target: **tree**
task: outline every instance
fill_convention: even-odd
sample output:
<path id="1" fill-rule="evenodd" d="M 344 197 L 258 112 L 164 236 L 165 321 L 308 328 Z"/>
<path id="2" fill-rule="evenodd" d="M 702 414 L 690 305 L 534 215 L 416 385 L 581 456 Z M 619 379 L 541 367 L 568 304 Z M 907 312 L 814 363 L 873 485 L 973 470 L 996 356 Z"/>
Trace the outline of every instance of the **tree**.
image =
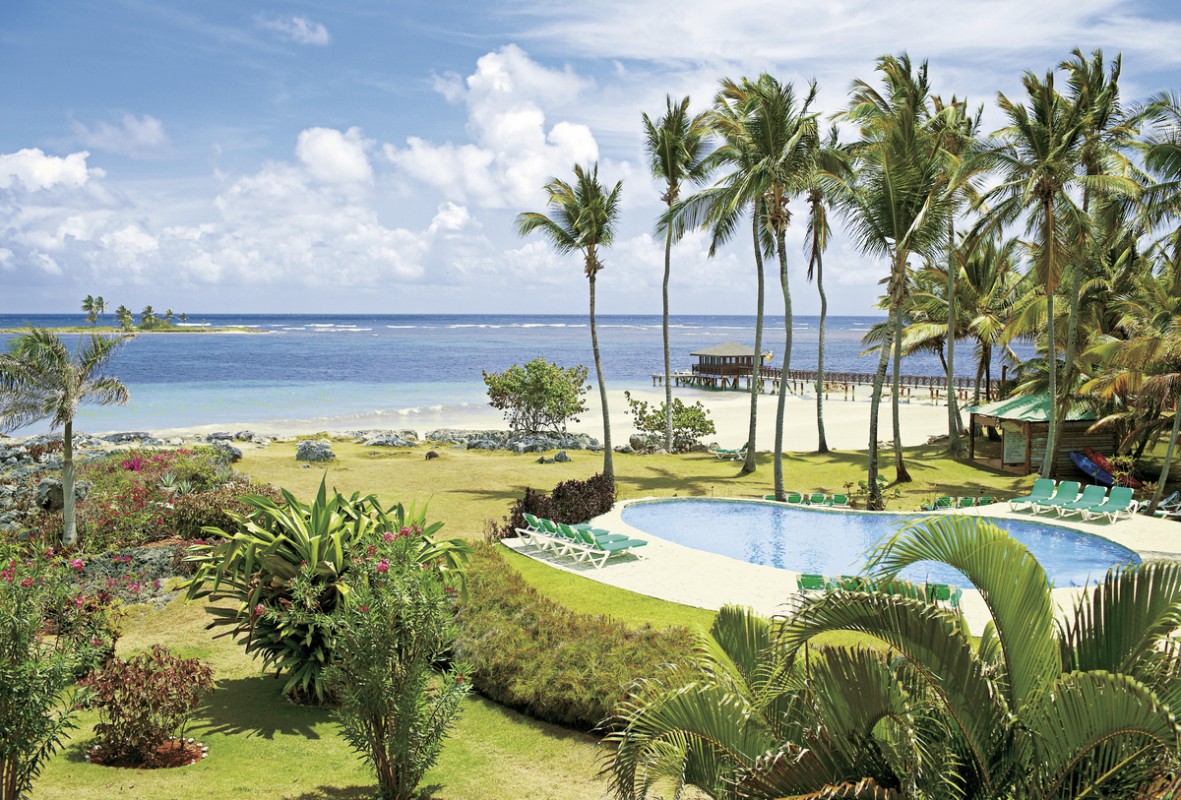
<path id="1" fill-rule="evenodd" d="M 521 212 L 516 219 L 518 235 L 526 236 L 536 231 L 540 232 L 560 255 L 581 252 L 589 288 L 589 316 L 593 351 L 604 425 L 604 475 L 614 481 L 610 420 L 607 394 L 603 377 L 596 322 L 596 278 L 603 265 L 599 257 L 599 249 L 608 247 L 613 243 L 619 212 L 619 200 L 623 184 L 620 180 L 608 193 L 598 179 L 598 166 L 596 162 L 589 171 L 575 164 L 573 184 L 552 177 L 544 186 L 548 204 L 553 210 L 555 219 L 538 212 Z"/>
<path id="2" fill-rule="evenodd" d="M 916 72 L 905 54 L 899 57 L 885 56 L 879 59 L 877 69 L 883 75 L 884 95 L 860 79 L 854 82 L 850 105 L 843 118 L 858 125 L 862 138 L 846 147 L 853 167 L 824 174 L 825 188 L 849 223 L 863 253 L 888 256 L 891 267 L 887 283 L 889 341 L 894 343 L 894 368 L 892 402 L 895 435 L 894 450 L 897 481 L 908 481 L 899 436 L 898 382 L 902 349 L 902 314 L 908 288 L 908 260 L 912 254 L 927 255 L 937 250 L 951 205 L 950 180 L 939 139 L 927 125 L 928 78 L 925 61 Z M 868 482 L 870 488 L 869 507 L 882 508 L 878 469 L 878 412 L 891 348 L 882 346 L 871 395 Z"/>
<path id="3" fill-rule="evenodd" d="M 643 798 L 659 787 L 694 785 L 713 798 L 984 798 L 1142 797 L 1144 786 L 1176 769 L 1180 730 L 1174 717 L 1181 680 L 1175 671 L 1177 614 L 1181 607 L 1181 565 L 1159 562 L 1113 569 L 1093 591 L 1076 602 L 1073 616 L 1060 624 L 1045 572 L 1022 545 L 986 519 L 946 516 L 917 521 L 874 552 L 864 588 L 802 598 L 793 617 L 771 622 L 734 609 L 723 609 L 701 646 L 698 664 L 682 666 L 640 684 L 618 713 L 619 730 L 607 737 L 617 748 L 607 767 L 617 798 Z M 899 579 L 897 573 L 914 563 L 933 561 L 961 571 L 979 591 L 991 617 L 979 644 L 970 637 L 961 611 L 935 605 L 925 588 Z M 865 634 L 885 646 L 819 645 L 815 639 L 837 632 Z"/>
<path id="4" fill-rule="evenodd" d="M 513 432 L 536 432 L 549 430 L 564 434 L 569 420 L 578 421 L 576 415 L 586 412 L 586 405 L 583 397 L 587 390 L 587 369 L 584 365 L 564 369 L 539 357 L 522 366 L 514 365 L 502 373 L 483 372 L 483 379 L 488 388 L 490 404 L 503 412 Z"/>
<path id="5" fill-rule="evenodd" d="M 80 404 L 122 405 L 127 403 L 130 396 L 126 387 L 116 378 L 100 374 L 111 358 L 129 337 L 125 335 L 108 337 L 93 334 L 83 339 L 73 354 L 54 332 L 41 328 L 30 328 L 28 332 L 13 340 L 8 353 L 0 356 L 0 431 L 12 431 L 49 417 L 51 429 L 63 428 L 63 474 L 64 527 L 61 544 L 74 546 L 77 536 L 75 514 L 75 473 L 72 438 L 74 417 Z"/>
<path id="6" fill-rule="evenodd" d="M 820 171 L 838 171 L 843 167 L 842 155 L 838 142 L 838 132 L 834 126 L 819 154 L 818 170 L 813 176 L 807 191 L 809 213 L 804 245 L 805 255 L 808 259 L 807 280 L 815 279 L 821 304 L 818 334 L 817 376 L 816 387 L 818 453 L 829 453 L 823 419 L 824 380 L 825 372 L 824 364 L 825 352 L 827 312 L 827 297 L 823 287 L 823 270 L 822 259 L 831 235 L 831 229 L 828 218 L 828 205 L 820 179 Z"/>
<path id="7" fill-rule="evenodd" d="M 175 314 L 172 309 L 168 308 L 165 312 L 164 317 L 165 322 L 171 325 L 176 315 Z"/>
<path id="8" fill-rule="evenodd" d="M 94 301 L 94 306 L 96 311 L 100 318 L 105 314 L 107 309 L 105 299 L 101 296 L 95 296 Z"/>
<path id="9" fill-rule="evenodd" d="M 629 392 L 625 391 L 624 396 L 634 420 L 634 426 L 644 437 L 650 446 L 663 439 L 666 421 L 671 415 L 673 422 L 673 446 L 669 452 L 688 452 L 700 443 L 701 438 L 716 433 L 716 428 L 707 410 L 699 400 L 691 406 L 685 404 L 678 398 L 674 399 L 671 410 L 662 403 L 659 408 L 651 408 L 648 402 L 632 398 Z"/>
<path id="10" fill-rule="evenodd" d="M 155 315 L 153 307 L 148 304 L 141 312 L 139 325 L 141 329 L 147 330 L 157 326 L 158 320 Z"/>
<path id="11" fill-rule="evenodd" d="M 82 301 L 81 306 L 81 310 L 86 313 L 86 320 L 95 326 L 98 319 L 98 312 L 95 299 L 92 295 L 87 295 Z"/>
<path id="12" fill-rule="evenodd" d="M 133 320 L 132 313 L 125 305 L 121 305 L 115 311 L 116 317 L 121 327 L 126 331 L 132 330 L 133 326 Z"/>
<path id="13" fill-rule="evenodd" d="M 685 183 L 701 183 L 708 177 L 708 170 L 704 157 L 708 131 L 705 115 L 689 116 L 690 97 L 686 96 L 675 106 L 670 95 L 666 97 L 666 112 L 654 124 L 645 112 L 642 117 L 645 134 L 645 145 L 649 158 L 649 167 L 654 177 L 665 181 L 665 191 L 661 198 L 670 214 Z M 665 449 L 671 451 L 673 446 L 672 393 L 669 342 L 669 286 L 674 228 L 668 219 L 663 219 L 657 229 L 662 228 L 665 236 L 665 259 L 662 289 L 664 368 L 664 379 L 666 398 Z"/>

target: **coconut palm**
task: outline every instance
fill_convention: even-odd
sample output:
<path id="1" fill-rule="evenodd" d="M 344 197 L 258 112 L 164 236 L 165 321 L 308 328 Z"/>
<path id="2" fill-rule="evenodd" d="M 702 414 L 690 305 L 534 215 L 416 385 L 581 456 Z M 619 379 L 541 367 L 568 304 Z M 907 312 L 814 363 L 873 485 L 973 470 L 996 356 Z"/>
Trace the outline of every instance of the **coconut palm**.
<path id="1" fill-rule="evenodd" d="M 823 286 L 823 255 L 832 231 L 828 219 L 828 211 L 823 190 L 816 180 L 812 185 L 808 190 L 807 197 L 809 213 L 805 242 L 805 254 L 808 259 L 807 277 L 809 281 L 815 279 L 820 300 L 820 314 L 818 334 L 817 376 L 815 389 L 816 399 L 818 443 L 817 453 L 828 453 L 823 414 L 825 337 L 827 314 L 827 298 Z"/>
<path id="2" fill-rule="evenodd" d="M 171 325 L 176 315 L 174 311 L 170 308 L 165 311 L 163 318 L 167 324 Z"/>
<path id="3" fill-rule="evenodd" d="M 887 284 L 889 336 L 894 345 L 893 413 L 895 434 L 894 451 L 897 482 L 910 480 L 903 461 L 899 431 L 898 384 L 902 347 L 901 323 L 908 283 L 908 261 L 912 254 L 929 255 L 940 245 L 954 195 L 947 190 L 952 181 L 938 135 L 927 125 L 928 82 L 925 62 L 915 72 L 907 55 L 886 56 L 879 59 L 877 69 L 882 75 L 884 95 L 864 81 L 854 81 L 849 109 L 841 117 L 859 126 L 861 139 L 846 147 L 854 168 L 825 176 L 826 186 L 864 253 L 889 257 L 890 271 Z M 871 398 L 868 478 L 870 507 L 879 508 L 883 505 L 878 480 L 878 412 L 891 348 L 881 347 Z"/>
<path id="4" fill-rule="evenodd" d="M 581 253 L 589 286 L 589 317 L 593 351 L 604 425 L 604 474 L 614 481 L 611 433 L 607 394 L 604 382 L 596 325 L 596 278 L 603 265 L 598 252 L 613 243 L 618 217 L 622 182 L 617 182 L 609 193 L 598 180 L 598 163 L 587 170 L 576 164 L 573 168 L 575 179 L 572 184 L 553 177 L 544 186 L 548 204 L 553 210 L 553 219 L 539 212 L 522 212 L 516 216 L 516 226 L 519 235 L 526 236 L 536 231 L 542 234 L 558 254 Z"/>
<path id="5" fill-rule="evenodd" d="M 86 320 L 95 326 L 98 319 L 98 313 L 95 298 L 91 295 L 87 295 L 82 301 L 81 306 L 81 310 L 86 313 Z"/>
<path id="6" fill-rule="evenodd" d="M 149 305 L 144 307 L 140 314 L 140 327 L 145 330 L 155 326 L 157 321 L 153 307 Z"/>
<path id="7" fill-rule="evenodd" d="M 128 335 L 108 337 L 92 334 L 82 340 L 74 353 L 52 332 L 42 328 L 30 328 L 28 332 L 12 341 L 9 353 L 0 355 L 0 430 L 8 432 L 48 417 L 52 429 L 63 428 L 63 471 L 62 480 L 64 511 L 63 545 L 72 546 L 77 538 L 75 515 L 75 473 L 72 442 L 74 417 L 80 404 L 121 405 L 129 400 L 129 390 L 117 379 L 100 373 Z"/>
<path id="8" fill-rule="evenodd" d="M 874 554 L 866 589 L 802 598 L 793 617 L 771 622 L 729 608 L 719 614 L 694 663 L 641 682 L 617 715 L 618 730 L 607 738 L 617 746 L 606 767 L 616 797 L 629 800 L 691 785 L 713 798 L 976 798 L 1141 797 L 1146 784 L 1176 768 L 1180 732 L 1174 716 L 1181 681 L 1174 666 L 1181 595 L 1181 565 L 1163 562 L 1112 570 L 1094 590 L 1075 604 L 1073 617 L 1059 625 L 1045 572 L 1023 546 L 987 520 L 949 516 L 919 521 L 892 538 Z M 962 612 L 927 601 L 923 588 L 898 579 L 899 571 L 919 561 L 943 562 L 963 572 L 979 590 L 991 617 L 979 644 L 971 640 Z M 814 645 L 816 638 L 840 630 L 869 636 L 887 646 Z"/>
<path id="9" fill-rule="evenodd" d="M 96 313 L 98 313 L 100 320 L 107 310 L 105 299 L 101 296 L 95 296 L 93 301 Z"/>
<path id="10" fill-rule="evenodd" d="M 708 134 L 705 115 L 690 116 L 688 109 L 691 98 L 687 96 L 674 106 L 671 96 L 666 96 L 666 112 L 654 124 L 645 112 L 642 117 L 646 137 L 645 144 L 649 159 L 649 167 L 654 177 L 664 181 L 665 191 L 661 198 L 671 213 L 685 183 L 700 184 L 708 177 L 708 168 L 704 160 Z M 666 218 L 660 224 L 665 236 L 665 260 L 662 290 L 665 403 L 665 450 L 672 451 L 672 395 L 669 336 L 669 285 L 674 227 Z"/>
<path id="11" fill-rule="evenodd" d="M 115 311 L 116 317 L 120 325 L 124 330 L 129 331 L 133 328 L 133 319 L 132 312 L 125 305 L 121 305 Z"/>

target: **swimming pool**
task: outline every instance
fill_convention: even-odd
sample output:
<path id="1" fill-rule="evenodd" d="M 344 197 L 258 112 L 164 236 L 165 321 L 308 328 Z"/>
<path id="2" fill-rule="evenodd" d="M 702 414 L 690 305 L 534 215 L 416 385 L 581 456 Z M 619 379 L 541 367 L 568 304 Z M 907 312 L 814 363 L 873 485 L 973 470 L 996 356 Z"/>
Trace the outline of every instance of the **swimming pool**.
<path id="1" fill-rule="evenodd" d="M 699 498 L 649 501 L 628 505 L 622 512 L 623 521 L 634 528 L 684 546 L 750 562 L 803 573 L 817 573 L 831 576 L 863 573 L 866 551 L 904 524 L 927 516 L 922 514 L 850 513 L 750 502 Z M 1082 586 L 1100 579 L 1112 565 L 1141 562 L 1135 552 L 1105 539 L 1062 527 L 1021 520 L 989 518 L 1024 544 L 1041 564 L 1056 587 Z M 955 569 L 933 562 L 921 562 L 906 569 L 901 576 L 916 582 L 926 581 L 967 585 L 966 579 Z"/>

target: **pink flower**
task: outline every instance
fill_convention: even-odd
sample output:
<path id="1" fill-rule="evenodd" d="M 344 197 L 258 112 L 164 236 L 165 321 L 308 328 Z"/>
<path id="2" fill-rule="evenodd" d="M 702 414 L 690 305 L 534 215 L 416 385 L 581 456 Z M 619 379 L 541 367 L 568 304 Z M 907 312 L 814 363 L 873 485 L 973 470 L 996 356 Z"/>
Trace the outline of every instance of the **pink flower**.
<path id="1" fill-rule="evenodd" d="M 74 558 L 69 561 L 69 565 L 73 570 L 81 571 L 84 567 L 84 561 L 80 558 Z"/>
<path id="2" fill-rule="evenodd" d="M 102 643 L 100 639 L 96 637 L 92 637 L 90 640 L 91 645 L 96 647 L 101 645 Z"/>
<path id="3" fill-rule="evenodd" d="M 408 526 L 403 526 L 399 532 L 400 536 L 404 537 L 408 537 L 412 535 L 411 528 L 407 527 Z"/>
<path id="4" fill-rule="evenodd" d="M 255 606 L 254 611 L 254 616 L 262 616 L 266 610 L 263 604 L 259 604 Z"/>
<path id="5" fill-rule="evenodd" d="M 391 531 L 387 531 L 382 534 L 382 538 L 384 542 L 389 542 L 394 540 L 395 536 Z"/>
<path id="6" fill-rule="evenodd" d="M 49 546 L 45 553 L 45 558 L 53 558 L 55 554 L 55 548 Z"/>
<path id="7" fill-rule="evenodd" d="M 28 587 L 34 585 L 34 579 L 31 577 L 26 577 L 20 581 L 19 585 L 22 587 Z"/>
<path id="8" fill-rule="evenodd" d="M 377 550 L 376 546 L 372 544 L 367 546 L 367 556 L 373 556 L 376 554 Z"/>
<path id="9" fill-rule="evenodd" d="M 465 676 L 461 674 L 457 674 L 455 680 L 457 685 L 458 684 L 462 684 L 465 680 Z"/>
<path id="10" fill-rule="evenodd" d="M 359 607 L 359 611 L 363 613 L 368 613 L 369 609 L 369 605 L 363 605 Z"/>
<path id="11" fill-rule="evenodd" d="M 378 562 L 375 568 L 377 572 L 382 573 L 388 573 L 389 569 L 389 559 L 383 559 Z"/>

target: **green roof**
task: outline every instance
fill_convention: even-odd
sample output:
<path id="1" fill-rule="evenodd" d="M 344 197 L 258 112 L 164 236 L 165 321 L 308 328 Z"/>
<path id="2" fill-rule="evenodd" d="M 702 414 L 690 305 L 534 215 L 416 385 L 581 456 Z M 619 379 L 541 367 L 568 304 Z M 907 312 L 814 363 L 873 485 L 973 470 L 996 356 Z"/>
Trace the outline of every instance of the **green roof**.
<path id="1" fill-rule="evenodd" d="M 970 413 L 1002 419 L 1029 422 L 1049 422 L 1050 403 L 1049 396 L 1044 394 L 1016 396 L 986 404 L 965 409 Z M 1079 407 L 1074 407 L 1066 415 L 1066 421 L 1096 420 L 1095 412 Z"/>

